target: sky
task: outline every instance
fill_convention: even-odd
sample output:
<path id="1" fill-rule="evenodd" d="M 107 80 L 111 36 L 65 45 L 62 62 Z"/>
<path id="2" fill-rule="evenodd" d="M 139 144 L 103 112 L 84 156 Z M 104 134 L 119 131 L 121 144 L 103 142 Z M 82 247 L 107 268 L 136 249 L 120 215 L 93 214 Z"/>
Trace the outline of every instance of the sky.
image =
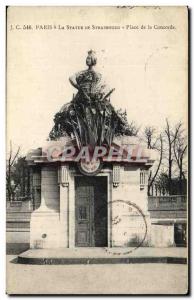
<path id="1" fill-rule="evenodd" d="M 70 84 L 68 78 L 75 73 L 86 68 L 85 61 L 88 50 L 92 49 L 96 51 L 98 60 L 96 71 L 100 72 L 110 88 L 116 88 L 111 97 L 111 102 L 115 108 L 121 108 L 127 111 L 129 122 L 133 120 L 141 129 L 148 125 L 155 126 L 160 132 L 165 125 L 165 119 L 168 118 L 173 125 L 180 120 L 187 126 L 187 103 L 188 93 L 187 82 L 188 64 L 187 51 L 187 12 L 185 8 L 140 8 L 128 9 L 112 7 L 99 8 L 41 7 L 8 7 L 7 30 L 7 143 L 11 140 L 15 148 L 21 145 L 22 152 L 26 153 L 29 149 L 41 147 L 48 136 L 53 124 L 53 116 L 59 111 L 63 104 L 72 100 L 72 95 L 77 92 Z M 65 25 L 76 26 L 119 26 L 124 28 L 120 30 L 84 29 L 83 30 L 75 29 L 67 30 Z M 175 29 L 152 29 L 156 27 L 173 25 Z M 46 24 L 46 29 L 39 29 Z M 140 29 L 143 24 L 146 29 Z M 148 25 L 153 27 L 148 30 Z"/>

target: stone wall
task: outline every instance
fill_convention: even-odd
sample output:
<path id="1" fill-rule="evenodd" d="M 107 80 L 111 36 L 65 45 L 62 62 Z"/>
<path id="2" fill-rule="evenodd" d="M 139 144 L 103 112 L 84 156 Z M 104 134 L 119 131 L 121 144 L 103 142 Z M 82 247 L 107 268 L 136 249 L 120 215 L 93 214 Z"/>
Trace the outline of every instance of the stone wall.
<path id="1" fill-rule="evenodd" d="M 32 210 L 32 204 L 30 200 L 26 201 L 15 201 L 11 203 L 9 202 L 6 203 L 6 252 L 9 254 L 16 254 L 29 248 L 30 240 L 30 221 Z"/>

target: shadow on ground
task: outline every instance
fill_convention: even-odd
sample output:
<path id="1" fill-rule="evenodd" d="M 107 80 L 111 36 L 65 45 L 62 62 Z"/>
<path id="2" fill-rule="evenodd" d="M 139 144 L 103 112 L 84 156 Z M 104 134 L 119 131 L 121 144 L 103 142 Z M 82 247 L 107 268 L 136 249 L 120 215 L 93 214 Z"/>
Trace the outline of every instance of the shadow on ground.
<path id="1" fill-rule="evenodd" d="M 9 255 L 17 255 L 29 249 L 30 248 L 30 244 L 28 243 L 7 243 L 6 246 L 6 254 Z"/>

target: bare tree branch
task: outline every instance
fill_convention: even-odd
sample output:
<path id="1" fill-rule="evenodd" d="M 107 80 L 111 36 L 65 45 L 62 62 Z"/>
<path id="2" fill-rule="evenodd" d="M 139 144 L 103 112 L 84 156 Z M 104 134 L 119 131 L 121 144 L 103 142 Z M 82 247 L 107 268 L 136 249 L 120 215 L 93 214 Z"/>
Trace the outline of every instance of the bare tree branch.
<path id="1" fill-rule="evenodd" d="M 11 167 L 13 165 L 15 161 L 19 154 L 20 150 L 20 146 L 19 146 L 17 151 L 11 162 Z"/>
<path id="2" fill-rule="evenodd" d="M 159 162 L 157 168 L 153 177 L 151 177 L 151 173 L 148 181 L 148 196 L 150 193 L 150 189 L 154 182 L 157 176 L 161 166 L 163 155 L 163 141 L 161 133 L 160 136 L 160 157 Z"/>

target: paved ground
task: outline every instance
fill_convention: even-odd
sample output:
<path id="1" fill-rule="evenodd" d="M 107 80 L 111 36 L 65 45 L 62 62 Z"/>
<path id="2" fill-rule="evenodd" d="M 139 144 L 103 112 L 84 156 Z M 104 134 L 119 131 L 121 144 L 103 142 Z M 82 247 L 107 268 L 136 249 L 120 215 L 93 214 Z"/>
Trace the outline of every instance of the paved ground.
<path id="1" fill-rule="evenodd" d="M 12 262 L 16 256 L 7 255 L 7 293 L 14 294 L 36 294 L 40 293 L 43 294 L 49 293 L 56 294 L 82 294 L 86 293 L 93 294 L 117 294 L 121 293 L 126 294 L 152 294 L 156 293 L 161 294 L 183 294 L 187 292 L 187 265 L 157 264 L 131 264 L 127 265 L 123 264 L 111 265 L 34 265 L 25 265 L 17 264 Z"/>
<path id="2" fill-rule="evenodd" d="M 187 257 L 187 248 L 177 248 L 173 247 L 165 248 L 155 248 L 149 247 L 131 248 L 127 247 L 123 248 L 116 247 L 114 248 L 88 247 L 77 247 L 75 248 L 69 248 L 47 249 L 30 249 L 20 255 L 24 257 L 28 257 L 39 258 L 39 257 L 50 258 L 54 257 L 61 258 L 66 257 L 64 258 L 69 258 L 73 257 L 77 258 L 82 257 L 89 257 L 87 258 L 98 257 L 102 258 L 105 257 L 162 257 Z"/>
<path id="3" fill-rule="evenodd" d="M 150 247 L 132 248 L 121 248 L 117 247 L 113 248 L 90 247 L 86 248 L 80 247 L 69 249 L 71 248 L 45 249 L 30 249 L 18 255 L 18 262 L 28 264 L 93 264 L 97 264 L 136 263 L 187 263 L 187 248 L 154 248 Z"/>

